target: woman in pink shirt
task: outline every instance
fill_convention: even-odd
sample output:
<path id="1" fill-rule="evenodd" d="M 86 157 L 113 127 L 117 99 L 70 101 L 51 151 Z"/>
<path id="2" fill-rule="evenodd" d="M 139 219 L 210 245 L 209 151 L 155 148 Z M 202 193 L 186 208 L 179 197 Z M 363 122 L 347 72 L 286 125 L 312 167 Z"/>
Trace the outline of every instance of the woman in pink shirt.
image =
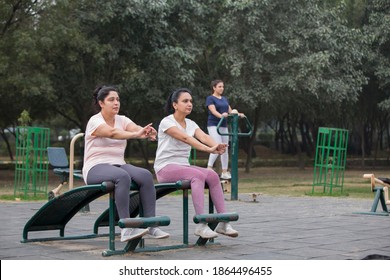
<path id="1" fill-rule="evenodd" d="M 118 213 L 120 219 L 130 217 L 129 208 L 129 194 L 131 183 L 134 180 L 140 188 L 140 195 L 143 211 L 145 217 L 155 217 L 156 197 L 152 173 L 148 170 L 125 163 L 124 154 L 127 143 L 127 139 L 147 139 L 156 140 L 156 131 L 150 123 L 144 127 L 139 126 L 125 116 L 118 115 L 120 108 L 120 100 L 118 90 L 112 86 L 103 86 L 95 89 L 94 96 L 95 103 L 100 112 L 91 117 L 87 125 L 85 133 L 85 149 L 83 171 L 83 176 L 86 184 L 99 184 L 105 181 L 112 181 L 115 185 L 115 201 Z M 125 242 L 142 236 L 148 234 L 155 238 L 168 238 L 169 234 L 156 227 L 146 229 L 136 228 L 126 228 L 121 230 L 121 241 Z"/>

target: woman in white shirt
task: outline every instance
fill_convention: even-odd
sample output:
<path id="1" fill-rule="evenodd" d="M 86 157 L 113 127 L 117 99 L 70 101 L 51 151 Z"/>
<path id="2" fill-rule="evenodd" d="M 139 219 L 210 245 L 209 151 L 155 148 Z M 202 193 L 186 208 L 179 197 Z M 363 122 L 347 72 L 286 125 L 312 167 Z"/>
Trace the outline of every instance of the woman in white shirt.
<path id="1" fill-rule="evenodd" d="M 147 139 L 156 140 L 156 131 L 150 123 L 144 127 L 139 126 L 125 116 L 118 115 L 120 108 L 120 102 L 118 90 L 112 86 L 97 87 L 94 93 L 95 106 L 101 111 L 90 118 L 85 131 L 85 149 L 83 171 L 83 176 L 86 184 L 99 184 L 105 181 L 112 181 L 115 185 L 115 201 L 118 213 L 120 219 L 130 217 L 129 208 L 129 193 L 132 180 L 140 187 L 140 195 L 142 206 L 144 217 L 151 217 L 155 216 L 156 196 L 152 174 L 149 170 L 125 163 L 124 154 L 127 143 L 127 139 Z M 157 227 L 147 229 L 135 228 L 126 228 L 121 230 L 121 241 L 125 242 L 142 236 L 148 234 L 155 238 L 165 238 L 170 235 Z"/>
<path id="2" fill-rule="evenodd" d="M 189 158 L 192 147 L 200 151 L 211 153 L 220 154 L 224 153 L 227 147 L 227 143 L 217 143 L 194 122 L 186 117 L 191 113 L 193 109 L 191 91 L 185 88 L 181 88 L 170 94 L 166 104 L 165 109 L 168 114 L 160 123 L 158 131 L 158 145 L 154 167 L 157 179 L 160 183 L 173 182 L 180 180 L 190 180 L 192 198 L 196 214 L 204 214 L 204 193 L 205 183 L 209 186 L 211 198 L 218 213 L 225 213 L 225 209 L 224 196 L 219 177 L 217 173 L 213 170 L 197 166 L 191 166 L 189 163 Z M 219 233 L 233 237 L 238 236 L 238 232 L 231 227 L 230 223 L 220 222 L 214 231 L 209 228 L 207 224 L 199 224 L 195 231 L 195 235 L 205 238 L 213 238 L 217 237 Z"/>

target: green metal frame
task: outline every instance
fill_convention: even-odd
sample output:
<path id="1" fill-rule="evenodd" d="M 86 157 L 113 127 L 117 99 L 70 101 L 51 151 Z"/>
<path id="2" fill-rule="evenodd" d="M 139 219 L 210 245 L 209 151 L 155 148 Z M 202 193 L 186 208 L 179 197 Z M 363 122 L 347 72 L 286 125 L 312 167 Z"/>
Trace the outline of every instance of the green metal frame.
<path id="1" fill-rule="evenodd" d="M 109 213 L 109 249 L 102 252 L 102 255 L 106 257 L 116 255 L 121 255 L 130 252 L 152 252 L 175 249 L 186 248 L 194 246 L 202 246 L 206 244 L 215 244 L 214 239 L 213 238 L 207 239 L 199 237 L 195 244 L 191 245 L 188 238 L 189 231 L 188 204 L 188 198 L 190 187 L 189 181 L 178 181 L 175 183 L 167 183 L 155 184 L 156 191 L 169 189 L 174 190 L 181 190 L 183 193 L 182 207 L 183 207 L 182 223 L 183 229 L 183 239 L 182 244 L 162 246 L 145 246 L 145 240 L 141 238 L 129 241 L 124 248 L 119 250 L 115 248 L 115 227 L 116 221 L 115 212 L 115 202 L 112 193 L 110 194 Z M 204 218 L 213 219 L 209 221 L 209 226 L 214 230 L 218 222 L 215 221 L 234 221 L 238 220 L 238 215 L 234 213 L 214 214 L 214 206 L 209 194 L 209 214 L 205 214 L 197 217 L 197 219 L 206 219 Z M 165 223 L 161 217 L 157 217 L 154 221 Z M 139 212 L 142 219 L 142 207 Z M 118 224 L 120 227 L 120 220 Z M 136 189 L 136 186 L 132 187 Z"/>
<path id="2" fill-rule="evenodd" d="M 373 191 L 375 192 L 375 195 L 373 203 L 370 211 L 368 212 L 356 212 L 356 214 L 376 215 L 383 216 L 389 216 L 389 210 L 387 207 L 384 195 L 384 187 L 375 187 Z M 382 209 L 384 211 L 380 212 L 377 212 L 377 210 L 379 202 L 381 203 Z"/>
<path id="3" fill-rule="evenodd" d="M 322 187 L 323 192 L 331 194 L 334 188 L 339 188 L 341 192 L 343 191 L 344 175 L 346 160 L 348 140 L 348 130 L 342 129 L 320 127 L 318 132 L 317 143 L 314 167 L 312 190 L 313 194 L 316 186 Z"/>
<path id="4" fill-rule="evenodd" d="M 239 217 L 237 213 L 220 213 L 216 214 L 211 213 L 207 214 L 195 215 L 193 218 L 194 223 L 198 224 L 199 223 L 207 223 L 210 228 L 210 229 L 214 230 L 217 226 L 219 222 L 226 222 L 237 221 Z M 205 245 L 209 240 L 201 237 L 200 236 L 196 242 L 196 245 L 201 246 Z M 212 238 L 210 243 L 214 243 Z"/>
<path id="5" fill-rule="evenodd" d="M 197 245 L 203 245 L 207 243 L 213 244 L 215 240 L 199 238 L 195 245 L 189 245 L 188 234 L 189 229 L 188 208 L 188 196 L 190 188 L 190 181 L 178 181 L 174 183 L 155 184 L 157 198 L 160 198 L 174 191 L 179 190 L 183 191 L 183 240 L 182 244 L 166 246 L 146 247 L 142 238 L 130 241 L 126 244 L 124 248 L 119 250 L 115 249 L 115 225 L 121 226 L 121 222 L 118 217 L 115 205 L 114 194 L 114 185 L 110 182 L 105 182 L 101 184 L 79 187 L 68 191 L 60 195 L 49 201 L 38 210 L 26 224 L 23 231 L 23 236 L 22 243 L 33 242 L 40 242 L 60 240 L 69 240 L 94 238 L 109 235 L 109 240 L 108 249 L 102 252 L 102 256 L 108 256 L 124 254 L 128 252 L 145 252 L 184 248 Z M 109 208 L 99 216 L 95 222 L 92 234 L 73 236 L 65 236 L 65 226 L 86 204 L 108 193 L 109 195 Z M 139 215 L 142 220 L 142 208 L 139 203 L 139 199 L 138 186 L 132 185 L 131 190 L 130 199 L 138 206 L 130 210 L 132 217 Z M 28 233 L 35 231 L 52 231 L 59 230 L 59 236 L 39 238 L 29 238 Z M 209 212 L 214 220 L 217 216 L 223 222 L 230 216 L 232 221 L 239 217 L 229 214 L 213 214 L 215 208 L 209 194 Z M 163 226 L 168 224 L 168 217 L 155 217 L 153 221 Z M 98 234 L 98 227 L 109 226 L 109 234 Z M 209 223 L 214 229 L 216 224 Z M 145 218 L 146 223 L 149 218 Z"/>
<path id="6" fill-rule="evenodd" d="M 23 236 L 22 243 L 33 242 L 58 240 L 94 238 L 98 236 L 97 234 L 93 234 L 80 236 L 65 236 L 65 228 L 68 222 L 86 205 L 92 201 L 108 193 L 114 189 L 114 185 L 106 182 L 102 184 L 92 185 L 76 188 L 62 194 L 49 201 L 40 208 L 30 219 L 25 225 L 23 232 Z M 28 233 L 36 231 L 52 231 L 54 230 L 59 230 L 59 236 L 44 238 L 29 238 Z"/>
<path id="7" fill-rule="evenodd" d="M 238 129 L 238 122 L 239 118 L 238 114 L 230 114 L 228 117 L 229 122 L 231 125 L 231 133 L 224 133 L 220 132 L 220 127 L 225 118 L 226 117 L 222 116 L 217 126 L 217 131 L 220 135 L 227 136 L 231 136 L 231 146 L 232 144 L 231 151 L 231 200 L 238 200 L 238 149 L 239 143 L 238 137 L 242 137 L 246 136 L 247 137 L 252 135 L 252 127 L 247 117 L 244 117 L 247 127 L 249 131 L 244 133 L 240 133 Z"/>
<path id="8" fill-rule="evenodd" d="M 182 203 L 183 207 L 183 240 L 182 244 L 173 245 L 165 246 L 152 246 L 146 247 L 143 239 L 139 238 L 140 239 L 131 240 L 126 244 L 124 248 L 119 250 L 115 248 L 115 227 L 117 218 L 116 216 L 115 202 L 114 198 L 113 193 L 110 193 L 108 215 L 109 217 L 109 247 L 107 250 L 103 251 L 102 255 L 106 257 L 116 255 L 121 255 L 130 252 L 149 252 L 183 248 L 189 247 L 188 234 L 188 193 L 190 186 L 188 181 L 178 181 L 174 183 L 166 183 L 156 184 L 155 187 L 158 195 L 159 190 L 169 190 L 163 193 L 169 193 L 176 190 L 183 190 L 183 199 Z M 102 220 L 104 220 L 103 216 L 107 214 L 107 209 L 106 212 L 98 218 L 100 224 Z M 134 184 L 131 189 L 137 189 L 138 187 Z M 95 222 L 95 231 L 99 227 Z M 142 217 L 142 207 L 139 211 Z"/>
<path id="9" fill-rule="evenodd" d="M 15 167 L 14 190 L 14 196 L 21 192 L 26 198 L 28 194 L 32 194 L 35 196 L 38 194 L 46 194 L 48 186 L 48 172 L 47 147 L 49 146 L 50 138 L 50 128 L 32 127 L 16 127 L 16 150 Z"/>

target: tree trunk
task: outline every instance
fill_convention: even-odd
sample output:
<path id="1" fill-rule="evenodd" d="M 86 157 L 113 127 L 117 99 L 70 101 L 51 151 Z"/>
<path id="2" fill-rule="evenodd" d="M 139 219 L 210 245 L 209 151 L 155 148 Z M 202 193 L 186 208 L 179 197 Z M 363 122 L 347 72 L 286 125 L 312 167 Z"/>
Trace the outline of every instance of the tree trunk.
<path id="1" fill-rule="evenodd" d="M 254 146 L 256 139 L 256 134 L 258 126 L 259 112 L 259 111 L 256 107 L 255 111 L 254 122 L 252 128 L 252 133 L 250 137 L 249 138 L 248 150 L 246 162 L 245 167 L 245 172 L 249 174 L 250 170 L 252 159 L 252 154 L 254 147 Z"/>
<path id="2" fill-rule="evenodd" d="M 364 125 L 362 125 L 361 128 L 361 145 L 362 157 L 361 166 L 364 167 L 365 167 L 365 132 Z"/>
<path id="3" fill-rule="evenodd" d="M 8 138 L 4 130 L 5 129 L 1 129 L 1 132 L 0 132 L 3 139 L 6 144 L 8 153 L 9 155 L 10 160 L 13 161 L 14 159 L 10 143 L 9 142 Z"/>
<path id="4" fill-rule="evenodd" d="M 297 160 L 298 167 L 299 169 L 303 169 L 305 168 L 305 164 L 302 152 L 301 145 L 298 139 L 297 135 L 296 128 L 298 124 L 295 122 L 294 121 L 291 125 L 291 136 L 293 140 L 294 146 L 295 149 L 298 157 L 298 162 Z"/>

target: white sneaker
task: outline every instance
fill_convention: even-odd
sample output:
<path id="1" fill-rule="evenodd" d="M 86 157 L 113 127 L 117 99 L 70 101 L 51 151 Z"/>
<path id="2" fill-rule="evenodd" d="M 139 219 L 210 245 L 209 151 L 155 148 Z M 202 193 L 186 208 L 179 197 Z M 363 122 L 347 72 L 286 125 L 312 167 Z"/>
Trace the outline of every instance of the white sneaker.
<path id="1" fill-rule="evenodd" d="M 231 178 L 231 173 L 228 171 L 224 172 L 223 172 L 220 177 L 222 179 L 226 180 L 230 180 Z"/>
<path id="2" fill-rule="evenodd" d="M 199 236 L 206 239 L 213 238 L 219 237 L 218 236 L 218 234 L 212 230 L 211 230 L 207 224 L 203 223 L 201 223 L 196 227 L 194 235 Z"/>
<path id="3" fill-rule="evenodd" d="M 126 242 L 143 236 L 148 233 L 149 230 L 146 227 L 145 229 L 141 228 L 125 228 L 121 230 L 121 242 Z"/>
<path id="4" fill-rule="evenodd" d="M 148 231 L 148 237 L 150 237 L 156 239 L 162 239 L 167 238 L 171 235 L 170 234 L 163 231 L 160 228 L 156 227 L 150 227 Z"/>
<path id="5" fill-rule="evenodd" d="M 234 230 L 230 224 L 231 223 L 224 222 L 220 222 L 217 226 L 215 230 L 218 233 L 232 237 L 237 237 L 238 235 L 238 231 Z"/>

